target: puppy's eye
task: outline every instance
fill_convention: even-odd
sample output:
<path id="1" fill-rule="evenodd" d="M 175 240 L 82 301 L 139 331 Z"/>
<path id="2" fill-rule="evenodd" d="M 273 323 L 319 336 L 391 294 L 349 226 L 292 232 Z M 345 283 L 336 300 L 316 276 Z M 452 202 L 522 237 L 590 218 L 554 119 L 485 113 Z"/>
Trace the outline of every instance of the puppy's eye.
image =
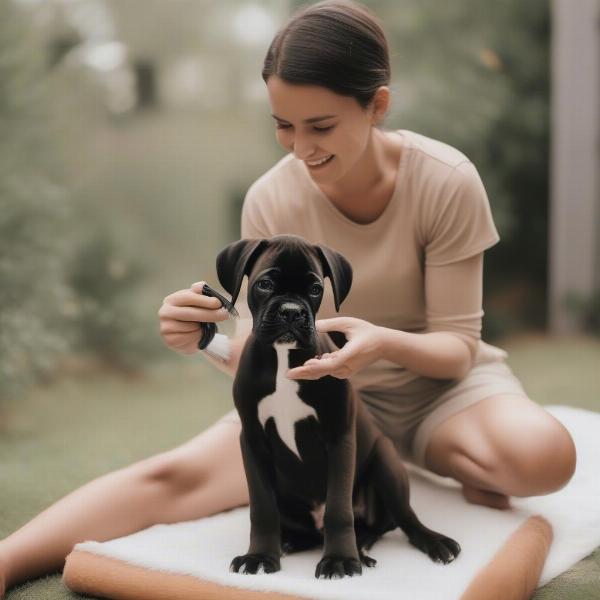
<path id="1" fill-rule="evenodd" d="M 316 296 L 321 294 L 322 290 L 323 289 L 321 285 L 314 283 L 310 288 L 309 293 L 312 295 Z"/>
<path id="2" fill-rule="evenodd" d="M 262 279 L 264 280 L 260 280 L 257 284 L 258 289 L 262 291 L 272 291 L 274 287 L 273 282 L 267 279 Z"/>

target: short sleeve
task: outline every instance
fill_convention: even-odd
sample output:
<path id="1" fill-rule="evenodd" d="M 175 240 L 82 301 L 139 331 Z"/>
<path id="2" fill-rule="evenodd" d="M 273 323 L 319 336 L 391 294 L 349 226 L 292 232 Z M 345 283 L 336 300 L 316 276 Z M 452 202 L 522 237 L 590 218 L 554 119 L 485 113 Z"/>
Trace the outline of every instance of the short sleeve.
<path id="1" fill-rule="evenodd" d="M 496 244 L 500 239 L 494 223 L 487 195 L 479 174 L 472 163 L 467 160 L 455 167 L 437 198 L 431 199 L 431 205 L 424 212 L 426 220 L 424 224 L 425 238 L 425 266 L 440 266 L 468 258 Z"/>

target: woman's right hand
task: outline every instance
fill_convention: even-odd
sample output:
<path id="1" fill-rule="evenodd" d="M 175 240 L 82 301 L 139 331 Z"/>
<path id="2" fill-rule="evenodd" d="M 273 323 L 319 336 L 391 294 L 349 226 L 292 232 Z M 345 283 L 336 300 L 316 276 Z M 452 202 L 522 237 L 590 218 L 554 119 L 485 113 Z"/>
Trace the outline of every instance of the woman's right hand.
<path id="1" fill-rule="evenodd" d="M 190 288 L 177 291 L 164 298 L 163 303 L 158 312 L 160 323 L 160 333 L 166 345 L 179 353 L 189 355 L 198 351 L 198 344 L 202 336 L 201 322 L 217 322 L 229 319 L 229 314 L 225 308 L 221 308 L 221 302 L 216 298 L 202 295 L 202 290 L 205 282 L 201 281 L 193 284 Z"/>

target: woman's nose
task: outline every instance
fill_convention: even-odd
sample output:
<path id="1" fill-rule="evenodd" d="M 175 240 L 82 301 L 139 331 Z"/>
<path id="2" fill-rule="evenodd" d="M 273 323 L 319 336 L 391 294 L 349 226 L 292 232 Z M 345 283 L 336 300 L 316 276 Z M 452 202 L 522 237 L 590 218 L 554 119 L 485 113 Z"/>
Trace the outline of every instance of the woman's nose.
<path id="1" fill-rule="evenodd" d="M 302 137 L 296 136 L 293 141 L 292 144 L 293 153 L 297 159 L 304 160 L 315 154 L 314 153 L 315 149 L 315 144 L 309 139 Z"/>

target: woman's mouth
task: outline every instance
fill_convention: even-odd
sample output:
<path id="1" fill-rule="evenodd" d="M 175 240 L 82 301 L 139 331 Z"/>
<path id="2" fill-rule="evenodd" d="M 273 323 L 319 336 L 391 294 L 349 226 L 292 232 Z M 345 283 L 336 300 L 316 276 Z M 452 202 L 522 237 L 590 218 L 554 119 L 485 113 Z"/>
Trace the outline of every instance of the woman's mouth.
<path id="1" fill-rule="evenodd" d="M 321 168 L 330 163 L 334 156 L 335 155 L 331 154 L 314 160 L 305 160 L 306 165 L 311 169 L 317 169 Z"/>

